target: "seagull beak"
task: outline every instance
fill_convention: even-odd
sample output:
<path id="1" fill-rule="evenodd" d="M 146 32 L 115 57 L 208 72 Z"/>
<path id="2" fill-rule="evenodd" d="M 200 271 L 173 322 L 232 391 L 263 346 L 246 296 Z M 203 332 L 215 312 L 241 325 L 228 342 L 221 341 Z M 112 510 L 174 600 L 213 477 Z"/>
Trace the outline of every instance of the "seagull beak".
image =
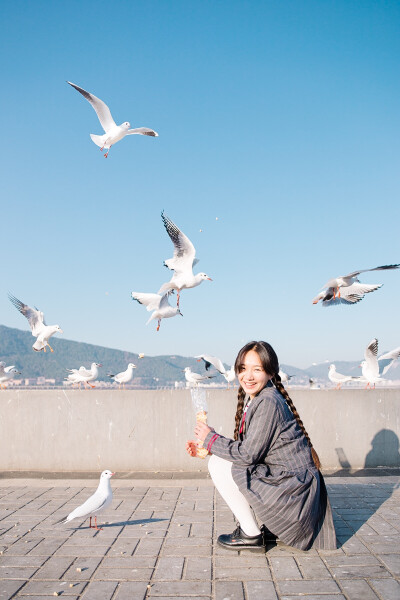
<path id="1" fill-rule="evenodd" d="M 207 278 L 208 280 L 213 281 L 212 278 L 208 277 Z"/>
<path id="2" fill-rule="evenodd" d="M 113 472 L 112 471 L 111 476 L 114 476 L 115 474 L 115 472 Z"/>
<path id="3" fill-rule="evenodd" d="M 60 328 L 59 333 L 64 333 L 62 329 L 61 330 Z"/>
<path id="4" fill-rule="evenodd" d="M 102 364 L 98 364 L 99 368 L 100 367 L 104 366 Z"/>

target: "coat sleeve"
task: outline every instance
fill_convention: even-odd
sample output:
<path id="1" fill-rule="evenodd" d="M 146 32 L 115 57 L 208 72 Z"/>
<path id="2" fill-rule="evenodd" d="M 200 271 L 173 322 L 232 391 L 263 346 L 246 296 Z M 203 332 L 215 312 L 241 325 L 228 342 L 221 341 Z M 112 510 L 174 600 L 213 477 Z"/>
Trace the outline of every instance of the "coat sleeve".
<path id="1" fill-rule="evenodd" d="M 215 432 L 211 431 L 207 436 L 204 442 L 204 447 L 206 447 L 212 442 L 210 449 L 212 453 L 239 466 L 246 467 L 262 462 L 269 450 L 272 443 L 276 438 L 280 429 L 281 418 L 281 412 L 277 402 L 272 398 L 264 398 L 255 409 L 248 423 L 245 438 L 241 441 L 235 441 L 220 435 L 216 436 Z"/>

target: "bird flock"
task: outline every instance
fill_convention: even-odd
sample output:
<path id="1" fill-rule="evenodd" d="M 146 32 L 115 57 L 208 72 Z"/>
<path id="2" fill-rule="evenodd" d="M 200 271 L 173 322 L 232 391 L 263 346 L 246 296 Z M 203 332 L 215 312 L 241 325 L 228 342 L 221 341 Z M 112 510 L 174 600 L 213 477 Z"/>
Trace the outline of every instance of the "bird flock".
<path id="1" fill-rule="evenodd" d="M 204 281 L 213 281 L 205 272 L 194 273 L 193 269 L 198 262 L 195 248 L 192 242 L 162 210 L 161 218 L 166 231 L 173 245 L 173 257 L 165 260 L 163 265 L 173 272 L 171 279 L 161 285 L 157 292 L 145 292 L 131 291 L 131 298 L 147 309 L 151 314 L 147 322 L 157 321 L 156 331 L 160 330 L 161 320 L 183 315 L 180 308 L 181 291 L 197 287 Z M 342 304 L 353 305 L 361 301 L 366 295 L 379 289 L 383 284 L 362 284 L 358 278 L 361 273 L 399 269 L 400 264 L 391 264 L 368 269 L 354 271 L 346 275 L 330 279 L 313 300 L 313 304 L 321 303 L 324 307 Z M 102 151 L 106 151 L 103 157 L 108 158 L 111 147 L 128 135 L 143 135 L 157 138 L 159 133 L 147 127 L 132 128 L 128 120 L 117 126 L 109 108 L 105 102 L 71 81 L 66 82 L 82 95 L 92 106 L 104 131 L 102 135 L 90 134 L 91 139 Z M 400 347 L 377 358 L 378 342 L 375 337 L 364 352 L 365 360 L 361 363 L 362 377 L 355 377 L 338 373 L 334 364 L 330 365 L 328 377 L 339 388 L 345 383 L 352 381 L 365 381 L 368 387 L 375 386 L 384 376 L 400 355 Z M 32 347 L 35 352 L 54 352 L 48 340 L 55 334 L 64 332 L 59 325 L 46 325 L 42 310 L 27 305 L 10 293 L 8 298 L 17 309 L 28 321 L 35 341 Z M 206 373 L 202 375 L 194 372 L 187 366 L 184 371 L 188 386 L 195 386 L 220 374 L 224 377 L 229 387 L 235 380 L 234 366 L 226 370 L 219 357 L 203 354 L 195 358 L 204 362 Z M 67 369 L 68 374 L 65 379 L 66 384 L 84 386 L 89 389 L 94 387 L 93 381 L 97 378 L 101 364 L 93 362 L 89 370 L 83 366 L 77 369 Z M 108 375 L 121 388 L 132 380 L 135 365 L 131 362 L 124 372 Z M 19 372 L 14 365 L 7 366 L 0 362 L 0 387 L 2 387 Z M 280 371 L 281 380 L 286 383 L 293 377 Z M 215 370 L 215 374 L 209 374 L 211 365 Z M 176 293 L 176 305 L 172 306 L 174 295 Z"/>

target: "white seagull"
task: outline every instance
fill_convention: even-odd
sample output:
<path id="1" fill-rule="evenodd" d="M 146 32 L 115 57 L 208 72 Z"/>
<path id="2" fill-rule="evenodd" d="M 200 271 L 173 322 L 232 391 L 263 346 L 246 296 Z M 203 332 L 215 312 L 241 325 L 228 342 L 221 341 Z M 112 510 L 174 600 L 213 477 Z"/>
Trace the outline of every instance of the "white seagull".
<path id="1" fill-rule="evenodd" d="M 175 316 L 178 314 L 183 316 L 178 307 L 174 308 L 169 304 L 168 299 L 169 293 L 162 295 L 151 293 L 145 293 L 131 292 L 132 299 L 145 306 L 147 311 L 154 311 L 146 324 L 155 319 L 158 319 L 157 332 L 159 330 L 162 318 L 170 318 Z"/>
<path id="2" fill-rule="evenodd" d="M 186 367 L 184 370 L 185 374 L 185 378 L 188 383 L 197 386 L 200 382 L 216 377 L 213 375 L 201 375 L 197 373 L 193 372 L 192 372 L 190 367 Z"/>
<path id="3" fill-rule="evenodd" d="M 97 515 L 108 507 L 112 501 L 112 491 L 110 482 L 110 478 L 115 474 L 109 470 L 106 470 L 101 473 L 99 485 L 95 493 L 91 496 L 80 506 L 75 509 L 66 517 L 65 517 L 56 523 L 67 523 L 76 518 L 85 518 L 90 517 L 90 522 L 89 527 L 98 530 L 103 530 L 97 526 Z M 92 526 L 92 516 L 94 516 L 95 522 L 95 527 Z"/>
<path id="4" fill-rule="evenodd" d="M 382 284 L 361 284 L 358 278 L 358 275 L 365 272 L 396 269 L 400 267 L 400 264 L 379 266 L 375 268 L 355 271 L 346 275 L 331 279 L 322 287 L 324 288 L 313 300 L 313 304 L 317 304 L 321 299 L 324 306 L 339 304 L 353 304 L 358 302 L 363 299 L 366 293 L 372 292 L 382 287 Z"/>
<path id="5" fill-rule="evenodd" d="M 197 286 L 205 280 L 213 281 L 207 274 L 202 272 L 195 275 L 193 273 L 193 266 L 199 261 L 195 257 L 195 249 L 192 243 L 186 235 L 162 212 L 161 215 L 164 225 L 171 240 L 174 246 L 174 253 L 173 257 L 164 261 L 164 265 L 175 272 L 169 282 L 162 285 L 158 293 L 164 293 L 170 290 L 177 290 L 177 305 L 179 308 L 180 293 L 182 289 L 192 288 Z"/>
<path id="6" fill-rule="evenodd" d="M 14 365 L 9 366 L 5 366 L 5 362 L 1 362 L 0 365 L 0 388 L 2 388 L 6 389 L 6 383 L 14 378 L 16 374 L 21 374 L 15 367 Z"/>
<path id="7" fill-rule="evenodd" d="M 364 354 L 365 359 L 361 364 L 363 378 L 367 383 L 366 388 L 371 387 L 372 383 L 375 389 L 376 382 L 383 381 L 382 377 L 386 374 L 393 364 L 400 356 L 400 347 L 382 355 L 377 359 L 378 347 L 378 341 L 375 337 L 367 347 Z"/>
<path id="8" fill-rule="evenodd" d="M 204 361 L 206 370 L 208 371 L 211 365 L 224 377 L 228 384 L 228 388 L 229 390 L 229 385 L 235 381 L 236 377 L 234 366 L 227 370 L 224 366 L 222 362 L 219 358 L 209 355 L 203 354 L 195 357 L 198 361 L 202 360 Z"/>
<path id="9" fill-rule="evenodd" d="M 93 362 L 90 369 L 86 369 L 83 365 L 79 369 L 70 369 L 66 370 L 70 373 L 66 379 L 67 382 L 74 384 L 79 384 L 83 383 L 84 385 L 89 387 L 94 388 L 95 386 L 88 382 L 96 380 L 99 373 L 98 368 L 103 366 L 102 364 Z"/>
<path id="10" fill-rule="evenodd" d="M 342 384 L 351 381 L 358 381 L 361 379 L 358 377 L 354 377 L 345 375 L 340 373 L 336 371 L 336 367 L 335 364 L 331 364 L 329 368 L 328 376 L 331 382 L 335 383 L 336 385 L 336 389 L 341 389 Z"/>
<path id="11" fill-rule="evenodd" d="M 278 376 L 279 374 L 282 383 L 289 383 L 290 379 L 294 377 L 293 375 L 289 375 L 284 372 L 280 370 L 279 371 Z"/>
<path id="12" fill-rule="evenodd" d="M 49 346 L 51 353 L 53 350 L 48 342 L 49 338 L 56 333 L 63 333 L 63 330 L 57 325 L 49 326 L 45 324 L 44 317 L 44 313 L 35 308 L 32 308 L 23 303 L 14 296 L 9 294 L 9 299 L 13 304 L 27 319 L 31 328 L 33 336 L 37 338 L 33 345 L 33 349 L 38 352 L 42 350 L 46 353 L 46 346 Z"/>
<path id="13" fill-rule="evenodd" d="M 127 368 L 126 370 L 115 375 L 107 375 L 111 378 L 117 383 L 119 384 L 119 388 L 120 390 L 122 384 L 123 388 L 127 382 L 128 384 L 133 378 L 133 369 L 137 368 L 136 367 L 133 363 L 129 363 Z"/>
<path id="14" fill-rule="evenodd" d="M 125 122 L 120 125 L 116 124 L 112 117 L 109 107 L 100 99 L 71 82 L 66 82 L 73 87 L 87 99 L 94 109 L 105 132 L 105 135 L 98 135 L 90 134 L 91 139 L 96 145 L 100 147 L 100 150 L 107 149 L 105 156 L 107 159 L 111 146 L 122 139 L 127 135 L 138 134 L 157 137 L 158 133 L 151 129 L 143 127 L 132 129 L 129 122 Z"/>

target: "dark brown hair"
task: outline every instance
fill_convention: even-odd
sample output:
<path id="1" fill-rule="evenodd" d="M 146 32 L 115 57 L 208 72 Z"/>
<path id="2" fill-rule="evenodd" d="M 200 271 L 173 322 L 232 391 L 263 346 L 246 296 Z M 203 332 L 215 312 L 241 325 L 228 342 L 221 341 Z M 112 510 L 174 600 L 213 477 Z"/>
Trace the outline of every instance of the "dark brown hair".
<path id="1" fill-rule="evenodd" d="M 298 413 L 288 393 L 282 383 L 279 374 L 279 362 L 277 356 L 271 345 L 263 341 L 253 341 L 246 344 L 238 353 L 235 363 L 235 372 L 237 376 L 240 371 L 240 366 L 243 364 L 245 356 L 251 349 L 257 352 L 265 372 L 272 377 L 272 382 L 285 400 L 307 440 L 309 447 L 310 445 L 313 460 L 317 469 L 321 469 L 321 464 L 318 456 L 311 442 L 310 438 Z M 235 417 L 235 424 L 234 439 L 237 440 L 241 421 L 243 413 L 245 394 L 243 389 L 239 384 L 237 409 Z"/>

